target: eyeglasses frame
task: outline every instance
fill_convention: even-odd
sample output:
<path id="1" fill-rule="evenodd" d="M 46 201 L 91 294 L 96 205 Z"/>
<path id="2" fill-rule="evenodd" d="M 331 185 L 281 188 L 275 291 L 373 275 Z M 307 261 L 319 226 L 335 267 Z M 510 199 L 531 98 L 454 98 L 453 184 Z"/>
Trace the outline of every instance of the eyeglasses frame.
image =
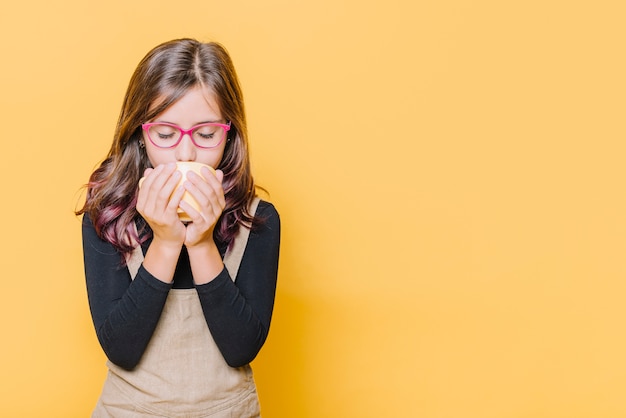
<path id="1" fill-rule="evenodd" d="M 221 144 L 228 135 L 228 132 L 232 126 L 230 120 L 227 124 L 217 123 L 204 123 L 193 126 L 189 129 L 186 130 L 176 124 L 164 122 L 159 122 L 145 123 L 141 125 L 143 130 L 152 144 L 161 149 L 166 149 L 175 148 L 181 142 L 184 135 L 188 135 L 194 145 L 199 148 L 204 149 L 209 149 L 217 147 Z M 224 129 L 225 134 L 218 144 L 209 147 L 198 145 L 195 141 L 192 134 L 194 130 L 203 126 L 218 126 Z M 172 146 L 161 146 L 153 141 L 149 133 L 149 128 L 156 125 L 168 126 L 177 129 L 181 133 L 178 140 Z"/>

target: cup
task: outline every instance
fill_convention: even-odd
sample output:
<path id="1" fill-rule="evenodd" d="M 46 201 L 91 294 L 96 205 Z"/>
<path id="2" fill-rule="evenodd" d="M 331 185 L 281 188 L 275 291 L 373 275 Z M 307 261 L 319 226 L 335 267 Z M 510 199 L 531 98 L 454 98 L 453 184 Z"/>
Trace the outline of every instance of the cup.
<path id="1" fill-rule="evenodd" d="M 181 187 L 184 182 L 186 181 L 188 172 L 194 172 L 202 177 L 201 171 L 202 167 L 206 167 L 215 174 L 215 170 L 210 166 L 198 162 L 186 161 L 184 162 L 180 161 L 176 162 L 177 170 L 181 172 L 182 176 L 176 188 Z M 182 199 L 191 205 L 196 211 L 200 212 L 200 208 L 198 203 L 189 192 L 185 191 Z M 190 223 L 191 219 L 187 213 L 180 207 L 176 210 L 181 221 Z M 142 185 L 144 178 L 141 178 L 139 182 L 139 188 Z"/>

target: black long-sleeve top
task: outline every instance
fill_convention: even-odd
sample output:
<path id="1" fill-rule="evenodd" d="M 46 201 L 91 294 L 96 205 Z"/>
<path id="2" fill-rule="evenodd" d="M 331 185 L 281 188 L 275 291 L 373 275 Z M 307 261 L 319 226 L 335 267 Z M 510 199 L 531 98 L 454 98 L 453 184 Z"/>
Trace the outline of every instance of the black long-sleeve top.
<path id="1" fill-rule="evenodd" d="M 232 367 L 239 367 L 249 363 L 255 358 L 267 338 L 273 309 L 277 277 L 280 236 L 280 218 L 274 206 L 267 202 L 260 201 L 256 214 L 266 220 L 260 227 L 251 231 L 236 279 L 232 280 L 226 268 L 211 282 L 200 285 L 194 285 L 187 252 L 184 246 L 179 259 L 172 284 L 167 284 L 157 279 L 141 266 L 133 281 L 128 270 L 121 262 L 120 253 L 109 243 L 98 238 L 89 215 L 83 215 L 83 248 L 87 290 L 91 313 L 98 339 L 108 359 L 119 366 L 131 370 L 138 364 L 156 327 L 170 288 L 196 288 L 208 327 L 226 362 Z M 227 246 L 218 242 L 218 248 L 223 258 Z M 151 243 L 149 239 L 141 246 L 144 254 Z"/>

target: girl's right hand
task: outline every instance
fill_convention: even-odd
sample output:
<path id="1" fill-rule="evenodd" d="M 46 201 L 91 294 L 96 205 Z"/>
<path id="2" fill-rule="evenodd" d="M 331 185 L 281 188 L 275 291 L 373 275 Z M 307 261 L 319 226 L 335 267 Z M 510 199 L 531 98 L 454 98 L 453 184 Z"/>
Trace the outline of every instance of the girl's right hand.
<path id="1" fill-rule="evenodd" d="M 149 168 L 144 171 L 144 179 L 139 190 L 136 208 L 149 225 L 153 232 L 154 240 L 161 241 L 170 245 L 182 246 L 185 239 L 186 231 L 184 224 L 180 221 L 177 210 L 183 195 L 185 191 L 183 187 L 175 188 L 181 177 L 181 173 L 177 171 L 175 163 L 160 165 L 153 169 Z"/>

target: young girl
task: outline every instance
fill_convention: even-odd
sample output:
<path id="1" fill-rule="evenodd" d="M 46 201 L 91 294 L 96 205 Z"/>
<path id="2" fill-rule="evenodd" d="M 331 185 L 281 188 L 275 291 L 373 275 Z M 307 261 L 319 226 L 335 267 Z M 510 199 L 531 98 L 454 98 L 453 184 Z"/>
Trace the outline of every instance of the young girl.
<path id="1" fill-rule="evenodd" d="M 272 313 L 277 276 L 280 230 L 279 216 L 273 205 L 257 198 L 250 168 L 243 98 L 232 61 L 221 45 L 182 38 L 156 46 L 140 63 L 130 81 L 109 154 L 89 180 L 85 206 L 77 214 L 83 214 L 83 242 L 86 279 L 90 309 L 99 342 L 107 356 L 109 373 L 92 417 L 251 417 L 260 415 L 256 390 L 249 363 L 254 359 L 267 338 Z M 176 162 L 199 162 L 216 169 L 202 168 L 201 175 L 190 173 L 180 187 Z M 198 210 L 182 199 L 186 191 L 200 204 Z M 180 221 L 178 210 L 186 212 L 191 221 Z"/>

